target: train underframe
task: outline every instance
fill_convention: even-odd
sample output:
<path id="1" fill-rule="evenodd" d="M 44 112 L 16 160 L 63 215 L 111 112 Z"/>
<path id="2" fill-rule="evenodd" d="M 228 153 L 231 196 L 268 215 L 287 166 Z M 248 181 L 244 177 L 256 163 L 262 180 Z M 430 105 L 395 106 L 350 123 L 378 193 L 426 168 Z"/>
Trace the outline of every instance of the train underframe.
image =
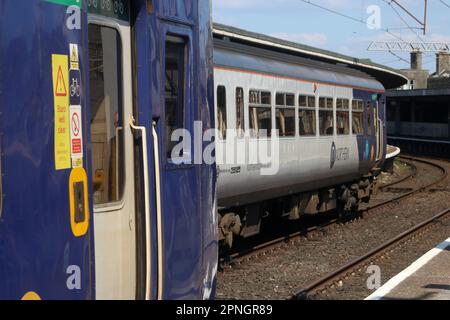
<path id="1" fill-rule="evenodd" d="M 360 180 L 348 183 L 293 195 L 238 207 L 222 209 L 219 210 L 219 239 L 221 246 L 228 249 L 233 246 L 233 241 L 238 237 L 245 239 L 259 234 L 262 226 L 269 218 L 277 217 L 283 219 L 293 221 L 298 220 L 302 217 L 308 215 L 314 215 L 336 211 L 340 219 L 345 220 L 351 219 L 360 215 L 360 204 L 369 202 L 372 195 L 378 193 L 378 183 L 379 169 L 374 169 L 369 174 L 362 176 Z"/>

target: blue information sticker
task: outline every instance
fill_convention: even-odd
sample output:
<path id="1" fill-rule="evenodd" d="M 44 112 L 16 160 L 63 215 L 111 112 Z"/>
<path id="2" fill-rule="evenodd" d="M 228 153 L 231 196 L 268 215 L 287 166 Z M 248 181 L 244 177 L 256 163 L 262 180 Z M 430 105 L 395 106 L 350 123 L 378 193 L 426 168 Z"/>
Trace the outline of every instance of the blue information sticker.
<path id="1" fill-rule="evenodd" d="M 80 70 L 76 70 L 72 69 L 69 72 L 69 85 L 70 101 L 70 105 L 81 105 L 81 95 L 82 91 L 81 76 Z"/>

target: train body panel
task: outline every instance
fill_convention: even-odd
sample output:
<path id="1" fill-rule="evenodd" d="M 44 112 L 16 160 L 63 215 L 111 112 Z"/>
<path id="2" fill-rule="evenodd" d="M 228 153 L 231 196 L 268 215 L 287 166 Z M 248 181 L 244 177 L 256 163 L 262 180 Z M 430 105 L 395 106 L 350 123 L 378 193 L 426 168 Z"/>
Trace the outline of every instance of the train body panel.
<path id="1" fill-rule="evenodd" d="M 2 129 L 2 191 L 3 203 L 0 224 L 0 299 L 20 299 L 28 292 L 36 292 L 44 299 L 85 299 L 94 297 L 93 244 L 89 234 L 78 238 L 73 235 L 70 224 L 69 187 L 70 171 L 55 171 L 54 112 L 52 72 L 52 54 L 64 53 L 69 50 L 68 42 L 83 46 L 81 31 L 68 32 L 66 26 L 66 7 L 36 0 L 32 1 L 1 1 L 0 8 L 2 14 L 0 34 L 0 66 Z M 69 276 L 67 272 L 70 266 L 76 266 L 84 272 L 79 274 L 80 290 L 69 290 L 66 283 Z M 80 56 L 80 69 L 86 68 L 87 62 L 84 56 Z M 82 98 L 81 105 L 87 101 Z M 87 117 L 86 111 L 82 116 Z M 65 62 L 67 68 L 68 58 Z"/>
<path id="2" fill-rule="evenodd" d="M 41 0 L 19 1 L 5 0 L 0 3 L 1 14 L 0 45 L 1 178 L 2 206 L 0 222 L 0 298 L 5 299 L 197 299 L 213 297 L 217 270 L 216 167 L 204 164 L 185 166 L 170 164 L 168 155 L 172 145 L 166 136 L 177 128 L 184 128 L 194 136 L 194 121 L 202 121 L 204 131 L 213 126 L 213 94 L 212 41 L 210 3 L 203 1 L 170 1 L 122 0 L 101 2 L 70 0 Z M 173 114 L 174 104 L 184 111 L 184 119 Z M 185 83 L 170 92 L 165 84 Z"/>

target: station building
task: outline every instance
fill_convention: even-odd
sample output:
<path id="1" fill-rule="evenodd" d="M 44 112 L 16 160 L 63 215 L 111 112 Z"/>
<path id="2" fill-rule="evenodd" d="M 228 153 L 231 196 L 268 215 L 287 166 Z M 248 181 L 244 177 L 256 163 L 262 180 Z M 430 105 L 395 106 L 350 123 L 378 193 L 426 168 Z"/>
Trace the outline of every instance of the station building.
<path id="1" fill-rule="evenodd" d="M 414 51 L 411 55 L 411 69 L 401 71 L 410 79 L 407 85 L 399 89 L 387 91 L 387 120 L 389 143 L 399 146 L 405 151 L 426 155 L 441 156 L 450 156 L 450 54 L 446 52 L 436 54 L 436 72 L 428 76 L 428 71 L 422 69 L 422 53 Z"/>

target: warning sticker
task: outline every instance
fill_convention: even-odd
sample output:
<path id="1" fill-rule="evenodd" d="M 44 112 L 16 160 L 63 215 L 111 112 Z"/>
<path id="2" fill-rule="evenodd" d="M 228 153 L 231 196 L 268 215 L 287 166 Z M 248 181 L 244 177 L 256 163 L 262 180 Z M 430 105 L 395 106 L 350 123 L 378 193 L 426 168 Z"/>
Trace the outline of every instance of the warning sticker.
<path id="1" fill-rule="evenodd" d="M 75 169 L 83 166 L 83 138 L 82 123 L 82 119 L 81 106 L 70 106 L 70 137 L 71 153 L 72 165 Z"/>
<path id="2" fill-rule="evenodd" d="M 53 84 L 54 106 L 54 140 L 55 166 L 56 170 L 71 169 L 71 157 L 69 139 L 70 139 L 69 124 L 69 109 L 68 80 L 68 55 L 60 55 L 52 54 L 52 72 Z"/>
<path id="3" fill-rule="evenodd" d="M 79 69 L 79 58 L 78 45 L 76 44 L 72 44 L 71 42 L 70 47 L 70 69 L 77 70 Z"/>
<path id="4" fill-rule="evenodd" d="M 55 96 L 60 97 L 67 97 L 67 90 L 66 81 L 67 77 L 64 77 L 64 74 L 63 69 L 61 65 L 58 65 L 57 69 L 58 69 L 56 77 L 55 94 Z"/>

